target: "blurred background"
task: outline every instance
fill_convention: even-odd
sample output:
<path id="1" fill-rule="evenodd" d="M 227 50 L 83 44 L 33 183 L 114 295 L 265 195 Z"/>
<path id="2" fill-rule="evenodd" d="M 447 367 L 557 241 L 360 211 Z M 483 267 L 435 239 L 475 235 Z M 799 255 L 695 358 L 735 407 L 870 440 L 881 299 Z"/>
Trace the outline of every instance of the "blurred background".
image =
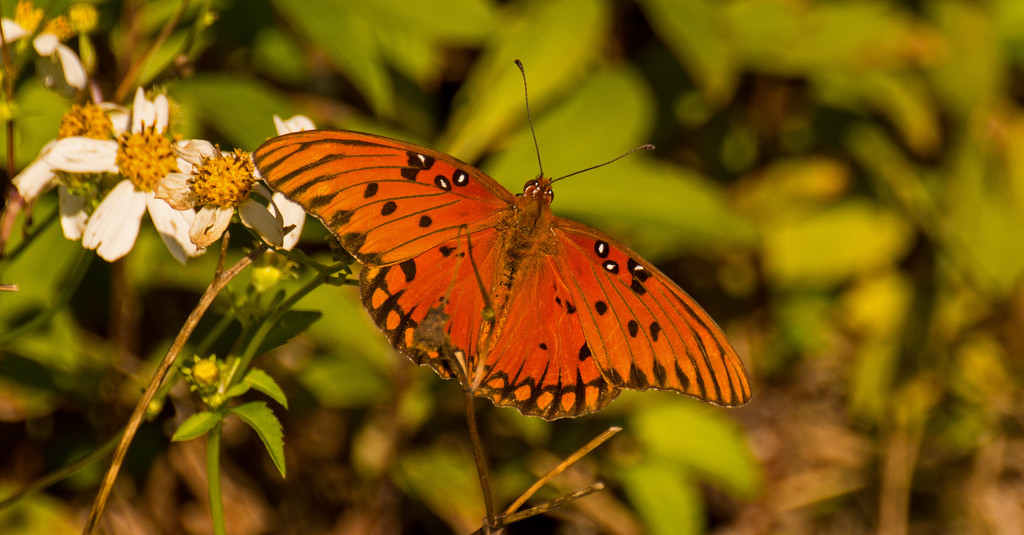
<path id="1" fill-rule="evenodd" d="M 1024 527 L 1024 428 L 1021 408 L 1024 246 L 1024 2 L 1013 0 L 426 0 L 185 2 L 98 1 L 95 81 L 105 99 L 178 12 L 167 37 L 141 65 L 140 84 L 165 89 L 176 103 L 171 124 L 176 133 L 250 151 L 275 133 L 271 115 L 305 114 L 319 126 L 367 131 L 427 145 L 477 165 L 515 193 L 538 172 L 515 58 L 524 62 L 544 171 L 557 177 L 602 162 L 646 142 L 658 147 L 557 184 L 553 210 L 616 236 L 656 264 L 699 301 L 728 333 L 752 378 L 753 399 L 739 410 L 713 407 L 670 393 L 626 392 L 602 413 L 549 423 L 480 401 L 478 414 L 501 509 L 539 475 L 612 424 L 625 430 L 557 479 L 534 503 L 604 480 L 609 489 L 508 529 L 508 533 L 609 534 L 928 533 L 1015 534 Z M 283 480 L 250 428 L 228 424 L 224 438 L 224 487 L 229 533 L 467 533 L 480 526 L 483 508 L 457 386 L 395 354 L 361 309 L 356 287 L 322 287 L 297 307 L 323 314 L 306 332 L 255 361 L 283 386 L 291 407 L 274 409 L 283 424 L 288 472 Z M 52 225 L 14 262 L 0 262 L 0 282 L 19 284 L 20 293 L 0 295 L 0 333 L 45 316 L 37 327 L 0 346 L 0 498 L 98 448 L 121 428 L 160 358 L 212 276 L 217 261 L 211 253 L 182 267 L 171 260 L 150 225 L 124 261 L 80 263 L 81 248 Z M 170 434 L 200 403 L 179 384 L 158 416 L 139 431 L 101 526 L 110 533 L 209 533 L 202 440 L 170 444 Z M 107 460 L 0 511 L 3 533 L 79 533 Z M 24 168 L 50 138 L 72 102 L 28 76 L 17 80 L 16 169 Z M 197 338 L 234 311 L 248 281 L 244 274 L 203 320 Z M 310 219 L 299 248 L 313 256 L 330 259 L 325 229 Z M 52 192 L 32 209 L 39 219 L 57 206 Z M 53 16 L 69 2 L 40 3 Z M 244 239 L 235 239 L 231 255 L 241 256 Z M 291 288 L 311 274 L 297 270 Z"/>

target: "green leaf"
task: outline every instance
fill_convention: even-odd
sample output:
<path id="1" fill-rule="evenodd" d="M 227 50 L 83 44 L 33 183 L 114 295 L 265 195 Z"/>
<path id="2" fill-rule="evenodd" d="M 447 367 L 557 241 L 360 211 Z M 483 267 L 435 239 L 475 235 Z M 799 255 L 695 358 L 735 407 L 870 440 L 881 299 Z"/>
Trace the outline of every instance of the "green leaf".
<path id="1" fill-rule="evenodd" d="M 414 450 L 400 458 L 395 469 L 395 482 L 410 495 L 417 497 L 439 517 L 448 523 L 452 530 L 458 533 L 468 533 L 479 527 L 483 504 L 476 471 L 472 461 L 472 456 L 456 449 L 436 447 L 435 448 Z M 458 495 L 458 499 L 451 498 Z"/>
<path id="2" fill-rule="evenodd" d="M 790 214 L 784 219 L 766 222 L 762 225 L 766 271 L 775 284 L 785 287 L 820 287 L 839 283 L 855 275 L 892 265 L 905 255 L 912 243 L 913 229 L 903 217 L 895 211 L 864 199 L 845 201 L 829 208 L 806 214 Z"/>
<path id="3" fill-rule="evenodd" d="M 235 414 L 256 431 L 263 442 L 275 465 L 284 478 L 286 474 L 282 428 L 280 422 L 264 401 L 253 401 L 230 409 L 231 413 Z"/>
<path id="4" fill-rule="evenodd" d="M 724 26 L 731 38 L 744 65 L 758 71 L 793 76 L 813 76 L 837 71 L 858 72 L 875 72 L 901 69 L 922 56 L 922 51 L 939 54 L 941 44 L 925 26 L 905 12 L 885 2 L 832 2 L 800 3 L 769 1 L 747 1 L 743 2 L 716 2 L 718 23 Z"/>
<path id="5" fill-rule="evenodd" d="M 721 24 L 714 5 L 718 0 L 643 0 L 639 2 L 655 31 L 687 70 L 704 98 L 711 103 L 720 104 L 729 100 L 735 89 L 740 73 L 735 51 Z"/>
<path id="6" fill-rule="evenodd" d="M 302 47 L 292 35 L 277 27 L 268 27 L 258 32 L 255 36 L 252 49 L 253 63 L 261 72 L 276 80 L 292 84 L 299 84 L 308 79 L 308 68 L 303 60 L 304 52 Z"/>
<path id="7" fill-rule="evenodd" d="M 389 395 L 389 383 L 370 364 L 360 359 L 322 356 L 308 363 L 298 374 L 298 381 L 313 394 L 321 404 L 331 407 L 348 407 L 369 405 L 380 402 Z"/>
<path id="8" fill-rule="evenodd" d="M 224 395 L 225 398 L 228 399 L 240 396 L 246 393 L 252 385 L 241 383 L 230 386 L 227 390 Z"/>
<path id="9" fill-rule="evenodd" d="M 624 489 L 632 504 L 643 520 L 649 533 L 653 535 L 696 535 L 704 533 L 704 521 L 705 515 L 700 490 L 687 471 L 674 464 L 663 461 L 645 463 L 628 468 L 621 474 Z"/>
<path id="10" fill-rule="evenodd" d="M 277 324 L 275 324 L 260 345 L 257 354 L 262 354 L 268 351 L 284 344 L 307 329 L 323 315 L 318 311 L 310 311 L 290 310 L 283 315 Z"/>
<path id="11" fill-rule="evenodd" d="M 512 61 L 517 58 L 523 61 L 528 76 L 532 110 L 537 114 L 554 98 L 575 86 L 581 77 L 600 57 L 611 26 L 611 3 L 585 0 L 535 0 L 509 5 L 503 12 L 501 30 L 495 33 L 471 71 L 457 96 L 448 129 L 438 147 L 468 162 L 476 159 L 500 136 L 526 121 L 521 74 Z"/>
<path id="12" fill-rule="evenodd" d="M 244 383 L 261 392 L 269 396 L 287 409 L 288 407 L 287 399 L 283 391 L 273 378 L 263 370 L 255 368 L 251 368 L 243 380 Z"/>
<path id="13" fill-rule="evenodd" d="M 932 71 L 932 91 L 936 91 L 954 113 L 967 120 L 980 109 L 985 109 L 996 104 L 1003 97 L 1008 75 L 1007 62 L 1003 52 L 1008 49 L 995 37 L 997 21 L 988 7 L 976 6 L 969 2 L 937 1 L 928 3 L 931 18 L 942 35 L 942 53 L 935 56 L 943 59 Z"/>
<path id="14" fill-rule="evenodd" d="M 303 37 L 323 49 L 334 66 L 348 78 L 379 115 L 390 116 L 394 113 L 394 91 L 375 33 L 372 17 L 367 16 L 367 7 L 361 2 L 348 2 L 344 0 L 321 0 L 313 2 L 298 2 L 291 0 L 275 0 L 273 4 L 283 17 L 296 27 Z"/>
<path id="15" fill-rule="evenodd" d="M 422 85 L 433 85 L 444 71 L 443 62 L 447 49 L 454 45 L 463 47 L 476 46 L 484 39 L 493 34 L 497 25 L 496 7 L 486 0 L 424 0 L 413 2 L 402 0 L 379 0 L 359 4 L 375 31 L 375 39 L 382 53 L 395 68 Z M 444 13 L 444 17 L 438 17 L 437 13 Z"/>
<path id="16" fill-rule="evenodd" d="M 930 154 L 938 147 L 940 131 L 938 113 L 934 100 L 931 96 L 932 88 L 915 75 L 870 72 L 866 73 L 839 73 L 818 75 L 816 90 L 822 104 L 849 109 L 865 115 L 876 112 L 884 114 L 899 131 L 904 141 L 916 154 Z"/>
<path id="17" fill-rule="evenodd" d="M 214 412 L 204 411 L 192 415 L 185 420 L 181 424 L 172 436 L 172 441 L 185 441 L 200 437 L 206 433 L 222 420 L 223 414 L 219 412 Z"/>
<path id="18" fill-rule="evenodd" d="M 276 133 L 272 118 L 274 114 L 287 118 L 296 113 L 293 107 L 285 96 L 259 81 L 239 75 L 198 75 L 189 79 L 177 81 L 169 87 L 171 95 L 182 104 L 186 125 L 191 125 L 197 131 L 191 136 L 185 131 L 186 137 L 199 137 L 198 131 L 203 123 L 217 130 L 234 146 L 249 150 L 254 149 L 264 141 Z"/>
<path id="19" fill-rule="evenodd" d="M 743 497 L 753 496 L 758 488 L 760 479 L 757 462 L 750 451 L 738 426 L 727 418 L 721 409 L 708 407 L 692 400 L 673 397 L 662 403 L 640 405 L 641 409 L 632 417 L 632 428 L 651 456 L 671 462 L 699 474 L 734 494 Z"/>
<path id="20" fill-rule="evenodd" d="M 0 526 L 4 527 L 5 532 L 26 535 L 73 535 L 81 532 L 81 528 L 66 503 L 50 494 L 36 492 L 23 496 L 11 503 L 6 504 L 0 511 Z M 2 487 L 5 498 L 13 492 L 16 487 L 9 483 L 5 483 Z"/>

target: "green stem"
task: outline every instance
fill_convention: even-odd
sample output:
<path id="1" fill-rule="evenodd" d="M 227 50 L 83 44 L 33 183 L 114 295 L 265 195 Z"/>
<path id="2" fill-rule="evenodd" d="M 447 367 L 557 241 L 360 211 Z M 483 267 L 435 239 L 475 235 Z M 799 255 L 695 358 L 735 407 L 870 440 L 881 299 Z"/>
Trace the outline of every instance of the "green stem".
<path id="1" fill-rule="evenodd" d="M 59 219 L 59 209 L 54 209 L 46 218 L 31 226 L 25 234 L 24 238 L 18 243 L 17 247 L 3 258 L 4 262 L 8 264 L 12 262 L 24 251 L 28 248 L 28 246 L 52 224 Z"/>
<path id="2" fill-rule="evenodd" d="M 219 456 L 223 421 L 216 424 L 208 433 L 206 464 L 211 519 L 215 535 L 226 535 L 223 501 L 220 478 Z"/>
<path id="3" fill-rule="evenodd" d="M 338 271 L 346 267 L 347 263 L 338 263 L 318 268 L 318 275 L 312 278 L 276 307 L 274 311 L 260 319 L 255 326 L 255 330 L 240 358 L 241 362 L 237 369 L 247 370 L 258 349 L 266 337 L 281 318 L 286 313 L 294 307 L 296 303 L 315 289 L 323 284 Z M 231 380 L 230 384 L 234 384 L 241 380 L 241 375 L 235 375 Z"/>
<path id="4" fill-rule="evenodd" d="M 0 347 L 7 345 L 24 334 L 45 325 L 50 319 L 68 303 L 83 279 L 94 256 L 93 252 L 85 249 L 81 249 L 76 260 L 76 265 L 65 283 L 61 285 L 62 292 L 51 306 L 35 317 L 0 336 Z"/>

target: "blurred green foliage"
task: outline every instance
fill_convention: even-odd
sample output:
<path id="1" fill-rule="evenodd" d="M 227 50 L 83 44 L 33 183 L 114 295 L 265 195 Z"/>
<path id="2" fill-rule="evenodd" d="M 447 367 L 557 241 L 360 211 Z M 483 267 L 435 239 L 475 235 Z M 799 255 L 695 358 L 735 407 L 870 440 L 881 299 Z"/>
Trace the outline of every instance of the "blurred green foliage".
<path id="1" fill-rule="evenodd" d="M 563 476 L 551 498 L 602 479 L 611 488 L 510 532 L 648 533 L 1015 533 L 1024 517 L 1021 412 L 1024 248 L 1024 3 L 1017 0 L 515 0 L 249 2 L 222 0 L 194 4 L 141 68 L 139 82 L 164 87 L 179 106 L 176 118 L 181 134 L 251 151 L 274 133 L 271 115 L 307 114 L 318 126 L 364 130 L 425 144 L 477 164 L 514 192 L 539 172 L 515 58 L 524 61 L 544 172 L 556 177 L 602 162 L 648 141 L 659 147 L 557 184 L 554 210 L 615 235 L 652 260 L 696 297 L 725 328 L 753 377 L 754 395 L 748 407 L 729 411 L 658 393 L 629 393 L 597 415 L 549 424 L 488 406 L 480 414 L 500 505 L 512 501 L 532 479 L 611 424 L 623 424 L 626 431 Z M 353 288 L 321 288 L 298 307 L 323 314 L 306 333 L 258 361 L 285 388 L 291 406 L 282 417 L 289 477 L 282 481 L 250 431 L 226 428 L 228 476 L 245 488 L 227 496 L 264 512 L 265 525 L 252 527 L 231 516 L 240 533 L 473 530 L 483 514 L 457 388 L 395 355 L 362 311 Z M 122 425 L 149 373 L 213 273 L 213 254 L 182 267 L 170 262 L 150 227 L 121 269 L 93 260 L 52 225 L 16 259 L 0 263 L 0 282 L 18 284 L 21 291 L 0 297 L 0 498 L 102 442 Z M 141 525 L 154 532 L 194 532 L 203 499 L 189 445 L 168 443 L 175 424 L 197 409 L 187 393 L 177 392 L 147 438 L 140 436 L 109 526 Z M 177 1 L 99 2 L 97 88 L 107 99 L 180 5 Z M 85 513 L 99 474 L 91 481 L 62 484 L 0 513 L 0 532 L 62 533 Z M 23 168 L 50 138 L 69 103 L 26 76 L 16 87 L 15 168 Z M 324 230 L 310 223 L 301 246 L 327 259 Z M 115 306 L 131 306 L 130 337 L 107 322 Z M 55 195 L 32 207 L 36 224 L 55 210 Z M 231 310 L 226 300 L 200 328 L 199 338 Z M 204 12 L 217 17 L 197 35 L 192 30 Z M 69 2 L 55 1 L 46 10 L 59 13 Z"/>

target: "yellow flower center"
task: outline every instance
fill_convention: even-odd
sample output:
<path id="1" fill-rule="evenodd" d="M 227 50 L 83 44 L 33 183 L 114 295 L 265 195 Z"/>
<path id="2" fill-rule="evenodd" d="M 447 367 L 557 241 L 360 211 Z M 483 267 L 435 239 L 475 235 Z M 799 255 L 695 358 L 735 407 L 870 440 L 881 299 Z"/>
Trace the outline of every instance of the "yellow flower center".
<path id="1" fill-rule="evenodd" d="M 141 133 L 131 134 L 127 133 L 120 135 L 116 163 L 122 176 L 131 180 L 140 191 L 152 191 L 160 180 L 170 173 L 179 171 L 173 146 L 169 138 L 160 133 L 156 132 L 154 127 L 145 127 Z"/>
<path id="2" fill-rule="evenodd" d="M 88 103 L 83 105 L 74 105 L 62 118 L 58 133 L 58 139 L 75 136 L 81 136 L 94 139 L 103 140 L 111 139 L 113 135 L 113 124 L 100 106 L 94 103 Z"/>
<path id="3" fill-rule="evenodd" d="M 226 156 L 221 155 L 203 159 L 196 169 L 190 181 L 190 185 L 196 200 L 196 206 L 214 205 L 224 208 L 236 207 L 248 198 L 254 181 L 252 164 L 246 152 L 237 148 L 234 153 Z"/>
<path id="4" fill-rule="evenodd" d="M 211 359 L 198 359 L 192 369 L 192 375 L 197 387 L 205 388 L 217 385 L 220 378 L 220 370 L 215 360 Z"/>
<path id="5" fill-rule="evenodd" d="M 76 4 L 70 7 L 68 13 L 68 17 L 71 28 L 76 32 L 80 34 L 88 34 L 94 30 L 98 22 L 98 12 L 94 5 L 81 3 L 82 4 Z"/>
<path id="6" fill-rule="evenodd" d="M 35 8 L 31 2 L 27 0 L 21 0 L 16 6 L 14 20 L 30 34 L 36 30 L 44 17 L 44 13 L 42 9 Z"/>
<path id="7" fill-rule="evenodd" d="M 58 40 L 62 42 L 72 37 L 73 32 L 66 18 L 62 15 L 48 21 L 43 31 L 45 33 L 51 33 L 57 36 Z"/>

